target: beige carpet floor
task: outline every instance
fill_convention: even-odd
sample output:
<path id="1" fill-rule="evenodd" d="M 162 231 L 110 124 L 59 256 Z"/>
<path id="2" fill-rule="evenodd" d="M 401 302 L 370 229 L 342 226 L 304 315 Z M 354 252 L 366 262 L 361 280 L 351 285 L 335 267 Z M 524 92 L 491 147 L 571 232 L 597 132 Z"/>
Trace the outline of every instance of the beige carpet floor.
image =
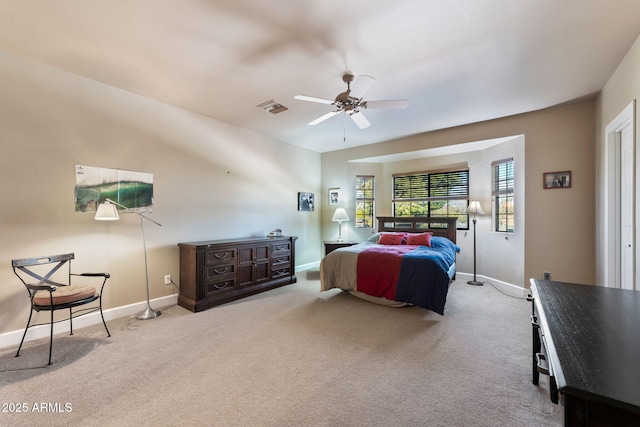
<path id="1" fill-rule="evenodd" d="M 491 286 L 473 287 L 460 280 L 451 285 L 444 316 L 417 307 L 391 308 L 373 304 L 337 290 L 320 293 L 317 270 L 299 273 L 297 283 L 195 314 L 176 306 L 163 308 L 161 317 L 143 322 L 129 317 L 108 322 L 113 337 L 107 338 L 101 325 L 77 330 L 74 336 L 61 335 L 54 338 L 53 366 L 47 366 L 48 339 L 26 343 L 19 358 L 13 358 L 16 348 L 0 348 L 0 426 L 466 426 L 557 426 L 562 424 L 562 408 L 549 402 L 547 378 L 542 377 L 539 387 L 531 384 L 531 352 L 530 302 L 505 295 Z"/>

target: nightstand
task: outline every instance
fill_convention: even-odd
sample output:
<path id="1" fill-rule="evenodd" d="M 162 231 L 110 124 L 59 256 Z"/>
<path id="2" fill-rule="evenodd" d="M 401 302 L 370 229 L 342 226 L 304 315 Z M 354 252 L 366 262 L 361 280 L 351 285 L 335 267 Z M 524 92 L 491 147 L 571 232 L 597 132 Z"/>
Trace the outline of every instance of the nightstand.
<path id="1" fill-rule="evenodd" d="M 344 241 L 340 242 L 336 241 L 324 241 L 325 249 L 325 255 L 327 255 L 331 252 L 339 248 L 352 246 L 353 245 L 357 244 L 359 242 L 348 242 Z"/>

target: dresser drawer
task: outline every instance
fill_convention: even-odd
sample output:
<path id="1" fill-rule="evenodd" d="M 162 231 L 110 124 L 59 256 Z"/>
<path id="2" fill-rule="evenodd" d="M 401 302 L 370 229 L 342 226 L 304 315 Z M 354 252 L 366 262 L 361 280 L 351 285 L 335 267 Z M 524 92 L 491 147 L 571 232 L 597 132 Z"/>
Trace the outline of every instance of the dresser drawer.
<path id="1" fill-rule="evenodd" d="M 235 278 L 230 278 L 228 279 L 216 282 L 207 283 L 205 284 L 206 296 L 207 297 L 234 290 L 235 288 Z"/>
<path id="2" fill-rule="evenodd" d="M 273 268 L 277 268 L 277 266 L 285 265 L 289 265 L 291 263 L 291 259 L 290 254 L 282 254 L 278 255 L 273 255 L 272 258 L 272 262 Z"/>
<path id="3" fill-rule="evenodd" d="M 214 265 L 235 263 L 237 255 L 236 248 L 222 248 L 218 249 L 207 250 L 203 253 L 204 261 L 205 266 Z"/>
<path id="4" fill-rule="evenodd" d="M 276 257 L 290 254 L 291 250 L 291 244 L 286 241 L 282 241 L 284 242 L 273 243 L 271 247 L 272 253 L 272 257 Z"/>
<path id="5" fill-rule="evenodd" d="M 236 268 L 236 264 L 221 264 L 219 265 L 213 265 L 204 267 L 204 279 L 206 282 L 215 281 L 219 281 L 226 278 L 235 276 Z"/>
<path id="6" fill-rule="evenodd" d="M 272 269 L 272 278 L 274 279 L 282 277 L 290 276 L 291 274 L 291 269 L 289 265 L 284 266 L 280 267 L 275 267 L 275 265 Z"/>

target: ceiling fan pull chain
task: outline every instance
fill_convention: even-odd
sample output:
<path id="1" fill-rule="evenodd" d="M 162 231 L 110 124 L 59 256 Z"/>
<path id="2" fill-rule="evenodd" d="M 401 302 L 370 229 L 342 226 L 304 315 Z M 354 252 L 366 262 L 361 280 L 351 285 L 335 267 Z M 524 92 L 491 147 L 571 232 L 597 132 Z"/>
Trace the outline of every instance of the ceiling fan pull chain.
<path id="1" fill-rule="evenodd" d="M 347 113 L 343 112 L 343 142 L 347 143 L 346 142 L 346 114 Z"/>

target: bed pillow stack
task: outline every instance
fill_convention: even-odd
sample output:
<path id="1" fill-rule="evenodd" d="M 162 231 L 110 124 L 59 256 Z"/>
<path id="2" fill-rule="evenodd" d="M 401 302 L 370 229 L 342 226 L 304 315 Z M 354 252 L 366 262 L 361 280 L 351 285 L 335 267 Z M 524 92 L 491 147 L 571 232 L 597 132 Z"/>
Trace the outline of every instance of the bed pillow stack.
<path id="1" fill-rule="evenodd" d="M 375 241 L 370 238 L 369 241 L 384 245 L 412 245 L 431 246 L 431 238 L 433 233 L 429 232 L 421 233 L 412 233 L 390 232 L 379 233 L 378 239 Z"/>
<path id="2" fill-rule="evenodd" d="M 406 243 L 406 233 L 398 233 L 389 232 L 385 233 L 381 233 L 378 243 L 384 245 L 401 245 Z"/>
<path id="3" fill-rule="evenodd" d="M 431 246 L 431 238 L 433 233 L 429 232 L 424 233 L 411 233 L 407 234 L 407 238 L 406 245 L 414 245 Z"/>

